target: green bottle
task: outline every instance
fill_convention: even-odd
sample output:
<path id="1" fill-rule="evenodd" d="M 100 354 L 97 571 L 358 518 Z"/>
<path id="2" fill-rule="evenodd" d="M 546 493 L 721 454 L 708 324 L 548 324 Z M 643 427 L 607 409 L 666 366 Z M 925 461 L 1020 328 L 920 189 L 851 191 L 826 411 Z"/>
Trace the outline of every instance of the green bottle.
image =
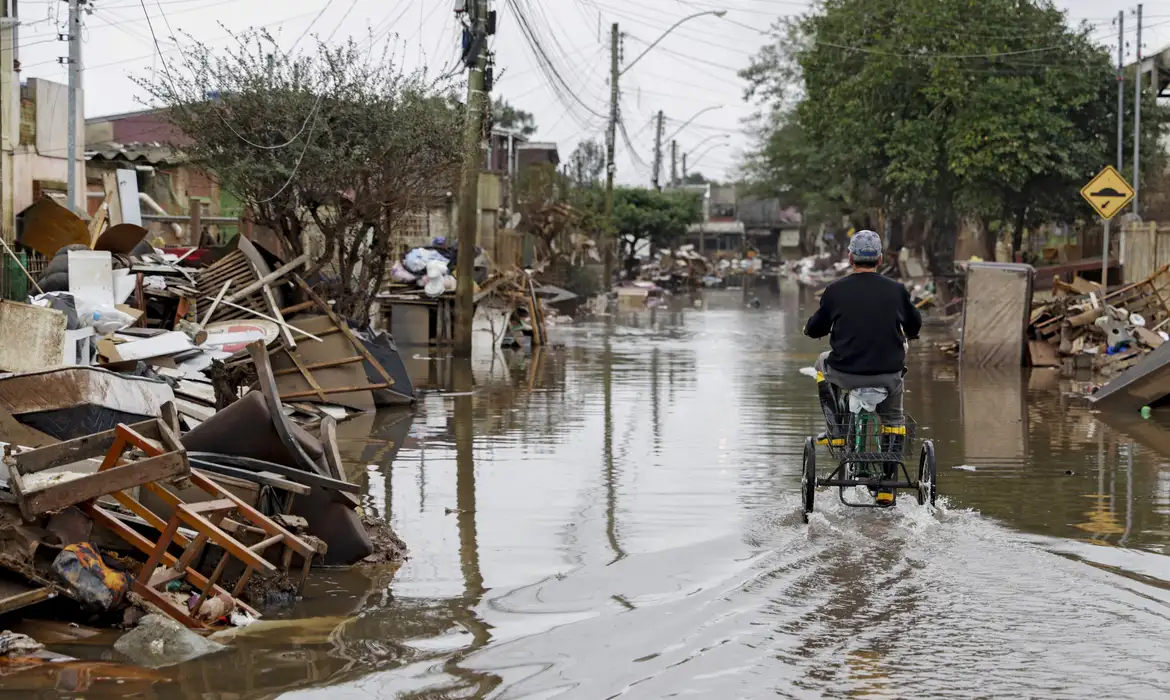
<path id="1" fill-rule="evenodd" d="M 1150 419 L 1152 411 L 1149 406 L 1143 406 L 1140 411 L 1140 414 L 1143 419 Z"/>

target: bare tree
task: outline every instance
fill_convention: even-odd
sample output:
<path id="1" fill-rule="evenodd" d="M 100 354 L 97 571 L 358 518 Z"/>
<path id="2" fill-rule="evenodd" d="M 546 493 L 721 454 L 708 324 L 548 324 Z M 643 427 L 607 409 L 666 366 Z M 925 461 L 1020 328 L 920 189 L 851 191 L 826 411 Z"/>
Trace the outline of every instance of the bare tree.
<path id="1" fill-rule="evenodd" d="M 249 207 L 256 222 L 276 232 L 291 254 L 312 253 L 311 274 L 320 273 L 330 281 L 341 312 L 364 322 L 388 264 L 397 231 L 406 220 L 447 197 L 460 168 L 459 132 L 463 114 L 447 85 L 428 81 L 422 73 L 405 74 L 389 61 L 388 45 L 375 55 L 372 44 L 359 46 L 353 39 L 336 48 L 320 44 L 315 50 L 296 56 L 286 55 L 266 31 L 242 34 L 231 50 L 217 53 L 201 42 L 186 51 L 182 68 L 173 64 L 157 75 L 139 80 L 190 142 L 180 146 L 192 163 L 206 169 Z"/>

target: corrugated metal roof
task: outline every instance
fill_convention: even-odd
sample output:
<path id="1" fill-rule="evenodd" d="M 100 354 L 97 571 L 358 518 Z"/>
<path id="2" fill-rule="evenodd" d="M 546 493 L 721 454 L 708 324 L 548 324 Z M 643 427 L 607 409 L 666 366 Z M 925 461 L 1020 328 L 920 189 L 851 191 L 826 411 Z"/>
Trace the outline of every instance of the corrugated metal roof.
<path id="1" fill-rule="evenodd" d="M 152 165 L 181 163 L 185 161 L 183 154 L 177 152 L 169 146 L 159 143 L 147 143 L 127 144 L 107 143 L 88 146 L 85 154 L 87 160 L 101 160 L 131 162 L 141 162 Z"/>

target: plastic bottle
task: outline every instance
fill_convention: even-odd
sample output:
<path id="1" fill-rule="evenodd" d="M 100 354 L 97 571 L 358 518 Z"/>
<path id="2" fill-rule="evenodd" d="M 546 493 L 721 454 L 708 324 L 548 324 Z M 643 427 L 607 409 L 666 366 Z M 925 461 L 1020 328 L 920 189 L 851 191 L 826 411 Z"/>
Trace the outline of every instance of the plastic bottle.
<path id="1" fill-rule="evenodd" d="M 1148 419 L 1151 417 L 1152 411 L 1149 406 L 1143 406 L 1140 411 L 1140 414 L 1143 419 Z"/>

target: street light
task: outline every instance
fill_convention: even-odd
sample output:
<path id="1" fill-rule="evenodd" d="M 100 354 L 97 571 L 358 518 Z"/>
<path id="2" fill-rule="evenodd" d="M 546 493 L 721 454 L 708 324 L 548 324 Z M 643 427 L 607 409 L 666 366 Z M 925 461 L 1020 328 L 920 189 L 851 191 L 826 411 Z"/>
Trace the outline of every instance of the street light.
<path id="1" fill-rule="evenodd" d="M 704 16 L 711 15 L 722 18 L 727 14 L 726 10 L 711 10 L 696 13 L 683 18 L 678 21 L 665 31 L 640 54 L 627 65 L 625 69 L 621 70 L 618 75 L 623 75 L 644 56 L 678 27 L 689 20 Z"/>
<path id="2" fill-rule="evenodd" d="M 715 106 L 709 107 L 699 111 L 684 123 L 670 136 L 663 142 L 670 142 L 684 129 L 692 123 L 697 118 L 703 114 L 717 109 L 721 109 L 724 105 L 719 105 Z"/>
<path id="3" fill-rule="evenodd" d="M 722 134 L 715 134 L 704 139 L 691 149 L 692 154 L 695 150 L 696 151 L 706 143 L 712 140 L 722 138 L 727 139 L 731 138 L 729 134 L 724 133 Z M 688 170 L 687 161 L 688 153 L 684 153 L 682 157 L 682 170 L 684 179 L 687 175 Z M 705 155 L 707 151 L 705 151 L 700 155 Z M 694 164 L 692 161 L 692 167 Z"/>
<path id="4" fill-rule="evenodd" d="M 691 165 L 692 167 L 696 166 L 698 161 L 708 153 L 713 150 L 720 147 L 728 146 L 731 144 L 725 143 L 717 143 L 711 145 L 695 158 Z"/>
<path id="5" fill-rule="evenodd" d="M 680 19 L 667 29 L 640 54 L 627 64 L 624 69 L 620 68 L 618 59 L 620 39 L 619 27 L 616 22 L 611 25 L 611 87 L 609 120 L 607 134 L 606 155 L 607 173 L 605 207 L 608 233 L 612 236 L 613 224 L 613 186 L 615 171 L 614 157 L 619 96 L 619 78 L 678 27 L 684 23 L 693 19 L 710 15 L 721 18 L 727 14 L 725 10 L 708 10 L 695 13 Z M 608 289 L 612 279 L 613 258 L 611 248 L 608 240 L 604 249 L 605 271 L 604 289 Z"/>

